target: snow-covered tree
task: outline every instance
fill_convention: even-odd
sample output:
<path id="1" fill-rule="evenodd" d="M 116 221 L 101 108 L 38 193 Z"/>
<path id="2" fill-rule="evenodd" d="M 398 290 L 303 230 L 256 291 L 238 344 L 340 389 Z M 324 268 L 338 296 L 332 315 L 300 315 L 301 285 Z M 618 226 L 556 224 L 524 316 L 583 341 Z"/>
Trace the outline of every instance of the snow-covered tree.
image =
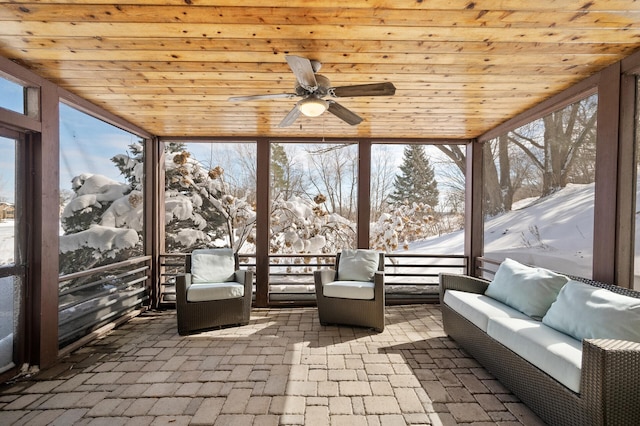
<path id="1" fill-rule="evenodd" d="M 246 201 L 246 197 L 239 197 L 232 195 L 230 186 L 225 179 L 224 170 L 219 166 L 207 169 L 187 151 L 178 151 L 179 145 L 170 145 L 165 157 L 166 186 L 165 191 L 165 211 L 167 251 L 172 252 L 190 251 L 196 248 L 217 246 L 222 247 L 231 247 L 237 252 L 251 235 L 255 224 L 255 214 L 253 206 Z"/>
<path id="2" fill-rule="evenodd" d="M 422 239 L 437 234 L 437 224 L 433 214 L 433 209 L 429 206 L 423 203 L 397 204 L 390 212 L 380 215 L 377 221 L 371 224 L 370 231 L 370 246 L 374 249 L 386 252 L 392 252 L 401 248 L 407 250 L 410 242 Z"/>
<path id="3" fill-rule="evenodd" d="M 401 204 L 413 205 L 415 203 L 422 203 L 429 206 L 434 207 L 438 204 L 438 200 L 439 192 L 437 188 L 437 183 L 435 179 L 435 172 L 426 155 L 422 145 L 412 144 L 405 147 L 403 155 L 403 161 L 400 167 L 400 174 L 397 174 L 394 183 L 395 190 L 389 197 L 391 203 L 396 205 Z"/>
<path id="4" fill-rule="evenodd" d="M 62 275 L 119 261 L 142 254 L 143 208 L 142 186 L 143 180 L 143 146 L 139 143 L 134 143 L 129 146 L 129 153 L 115 156 L 112 160 L 120 170 L 127 183 L 119 182 L 98 174 L 84 173 L 77 176 L 72 180 L 73 195 L 61 212 L 61 224 L 64 234 L 60 236 L 60 271 Z"/>
<path id="5" fill-rule="evenodd" d="M 272 253 L 332 253 L 344 247 L 348 247 L 352 242 L 349 235 L 355 235 L 355 224 L 337 214 L 328 212 L 322 206 L 327 199 L 323 194 L 314 197 L 313 203 L 296 196 L 291 200 L 274 203 L 271 216 L 271 234 L 270 249 Z"/>
<path id="6" fill-rule="evenodd" d="M 87 173 L 76 176 L 73 181 L 73 196 L 64 207 L 61 218 L 64 235 L 60 237 L 61 273 L 65 274 L 115 262 L 142 254 L 143 208 L 143 149 L 141 144 L 132 144 L 126 154 L 116 155 L 112 160 L 123 176 L 123 181 L 115 181 L 104 176 Z M 184 144 L 168 144 L 165 153 L 165 194 L 166 252 L 189 252 L 196 248 L 229 246 L 236 252 L 254 252 L 256 206 L 246 200 L 255 196 L 248 188 L 232 188 L 225 178 L 225 172 L 220 166 L 206 167 L 189 153 Z M 327 196 L 321 193 L 313 197 L 292 194 L 288 198 L 278 197 L 272 200 L 270 214 L 270 254 L 299 254 L 303 263 L 306 255 L 322 253 L 334 253 L 342 249 L 355 246 L 356 223 L 326 208 Z M 372 229 L 372 247 L 390 252 L 409 242 L 432 233 L 427 232 L 433 221 L 430 207 L 423 203 L 402 203 L 381 217 Z"/>

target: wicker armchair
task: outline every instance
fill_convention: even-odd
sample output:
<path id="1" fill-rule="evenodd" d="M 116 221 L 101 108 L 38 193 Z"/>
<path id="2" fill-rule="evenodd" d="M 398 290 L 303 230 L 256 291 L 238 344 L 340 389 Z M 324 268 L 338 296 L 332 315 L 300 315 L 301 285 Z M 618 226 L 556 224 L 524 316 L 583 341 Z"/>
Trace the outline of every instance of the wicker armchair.
<path id="1" fill-rule="evenodd" d="M 186 257 L 185 266 L 186 274 L 176 277 L 176 300 L 178 331 L 180 335 L 185 335 L 193 331 L 221 326 L 244 325 L 249 323 L 252 298 L 253 275 L 252 271 L 238 270 L 238 256 L 229 249 L 201 249 L 193 251 L 191 255 Z"/>
<path id="2" fill-rule="evenodd" d="M 338 324 L 372 328 L 379 332 L 384 331 L 385 321 L 384 259 L 384 253 L 379 253 L 368 250 L 346 250 L 336 255 L 335 269 L 326 269 L 314 271 L 314 277 L 318 312 L 321 325 Z M 362 263 L 363 256 L 369 258 L 369 270 L 366 275 L 372 275 L 369 281 L 358 280 L 358 273 L 354 276 L 354 268 L 357 269 Z M 377 264 L 371 265 L 371 260 L 377 258 Z"/>

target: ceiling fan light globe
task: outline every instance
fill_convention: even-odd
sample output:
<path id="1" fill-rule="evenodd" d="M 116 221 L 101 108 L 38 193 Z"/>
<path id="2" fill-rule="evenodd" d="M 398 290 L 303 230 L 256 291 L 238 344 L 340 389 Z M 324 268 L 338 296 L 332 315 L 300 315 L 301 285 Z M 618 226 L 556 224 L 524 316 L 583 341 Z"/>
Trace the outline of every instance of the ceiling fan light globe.
<path id="1" fill-rule="evenodd" d="M 298 104 L 298 108 L 303 115 L 310 117 L 316 117 L 320 115 L 326 111 L 328 107 L 328 102 L 320 98 L 310 97 L 311 98 L 302 99 Z"/>

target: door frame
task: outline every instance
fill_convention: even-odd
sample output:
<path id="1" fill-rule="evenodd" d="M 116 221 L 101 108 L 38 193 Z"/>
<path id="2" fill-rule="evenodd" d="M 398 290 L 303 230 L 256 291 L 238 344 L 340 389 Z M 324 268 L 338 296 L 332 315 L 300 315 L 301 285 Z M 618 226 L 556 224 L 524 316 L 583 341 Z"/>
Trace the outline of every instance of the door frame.
<path id="1" fill-rule="evenodd" d="M 15 260 L 13 265 L 0 267 L 0 277 L 9 277 L 16 276 L 21 278 L 21 289 L 18 301 L 19 305 L 18 324 L 14 331 L 13 366 L 0 374 L 0 382 L 7 380 L 19 373 L 26 359 L 28 340 L 28 320 L 31 313 L 27 303 L 29 291 L 31 286 L 28 266 L 30 262 L 28 231 L 31 218 L 30 205 L 28 198 L 30 183 L 28 178 L 30 166 L 27 143 L 29 138 L 26 133 L 0 126 L 0 137 L 15 140 L 15 197 L 14 204 L 15 208 L 14 219 L 16 224 L 14 250 Z"/>

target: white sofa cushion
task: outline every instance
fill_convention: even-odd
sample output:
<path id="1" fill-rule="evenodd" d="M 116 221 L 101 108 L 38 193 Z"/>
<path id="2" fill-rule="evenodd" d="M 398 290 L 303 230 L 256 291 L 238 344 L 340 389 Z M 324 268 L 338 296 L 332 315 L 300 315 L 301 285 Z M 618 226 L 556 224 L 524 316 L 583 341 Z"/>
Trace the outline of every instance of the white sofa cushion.
<path id="1" fill-rule="evenodd" d="M 196 302 L 216 300 L 222 300 L 244 297 L 244 286 L 236 282 L 224 282 L 222 283 L 198 283 L 190 285 L 187 291 L 187 302 Z"/>
<path id="2" fill-rule="evenodd" d="M 533 318 L 541 319 L 555 300 L 560 290 L 569 281 L 567 277 L 543 268 L 531 267 L 521 264 L 514 260 L 507 258 L 501 263 L 492 281 L 485 292 L 486 295 L 504 303 L 520 311 Z"/>
<path id="3" fill-rule="evenodd" d="M 543 318 L 543 323 L 557 330 L 570 335 L 579 340 L 587 338 L 595 338 L 616 339 L 640 342 L 640 299 L 615 293 L 611 291 L 572 280 L 560 291 L 557 299 Z"/>
<path id="4" fill-rule="evenodd" d="M 338 279 L 342 281 L 373 281 L 374 275 L 378 268 L 379 253 L 373 250 L 347 250 L 341 252 L 338 268 Z"/>
<path id="5" fill-rule="evenodd" d="M 191 265 L 192 283 L 218 283 L 222 282 L 233 281 L 235 273 L 235 259 L 232 249 L 197 249 L 192 252 L 191 257 Z"/>
<path id="6" fill-rule="evenodd" d="M 569 336 L 532 319 L 504 318 L 494 318 L 489 319 L 487 334 L 532 364 L 548 374 L 562 384 L 576 393 L 580 393 L 581 366 L 582 360 L 582 347 L 581 342 Z"/>
<path id="7" fill-rule="evenodd" d="M 334 281 L 323 285 L 323 296 L 328 297 L 365 300 L 374 300 L 374 283 L 369 281 Z"/>
<path id="8" fill-rule="evenodd" d="M 487 326 L 489 318 L 495 317 L 514 318 L 529 319 L 526 315 L 496 300 L 484 295 L 456 290 L 446 290 L 443 301 L 447 305 L 485 332 L 487 331 Z"/>

